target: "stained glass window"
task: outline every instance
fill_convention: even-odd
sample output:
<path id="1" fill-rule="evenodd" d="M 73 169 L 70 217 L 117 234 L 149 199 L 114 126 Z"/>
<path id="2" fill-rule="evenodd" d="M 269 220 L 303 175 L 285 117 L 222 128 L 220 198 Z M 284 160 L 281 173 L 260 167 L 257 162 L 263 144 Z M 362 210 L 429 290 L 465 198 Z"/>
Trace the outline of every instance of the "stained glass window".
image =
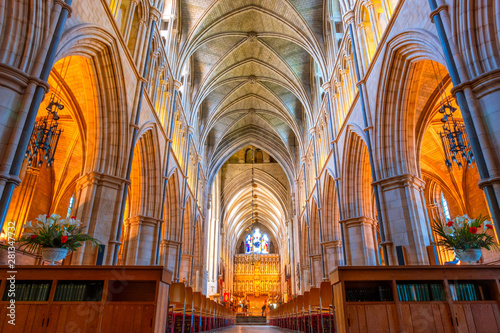
<path id="1" fill-rule="evenodd" d="M 449 210 L 448 204 L 445 198 L 444 197 L 443 193 L 441 193 L 441 201 L 444 213 L 446 220 L 450 220 L 451 218 L 451 216 Z"/>
<path id="2" fill-rule="evenodd" d="M 261 253 L 266 254 L 270 253 L 269 252 L 269 239 L 267 235 L 265 233 L 263 237 L 262 236 L 262 240 L 261 249 L 262 247 Z"/>
<path id="3" fill-rule="evenodd" d="M 256 229 L 253 234 L 248 234 L 245 239 L 245 254 L 269 254 L 269 238 L 267 234 L 261 234 L 260 230 Z"/>
<path id="4" fill-rule="evenodd" d="M 69 218 L 71 216 L 72 210 L 74 203 L 74 193 L 70 199 L 66 218 Z"/>
<path id="5" fill-rule="evenodd" d="M 247 254 L 252 253 L 252 237 L 249 233 L 246 237 L 245 242 L 245 253 Z"/>

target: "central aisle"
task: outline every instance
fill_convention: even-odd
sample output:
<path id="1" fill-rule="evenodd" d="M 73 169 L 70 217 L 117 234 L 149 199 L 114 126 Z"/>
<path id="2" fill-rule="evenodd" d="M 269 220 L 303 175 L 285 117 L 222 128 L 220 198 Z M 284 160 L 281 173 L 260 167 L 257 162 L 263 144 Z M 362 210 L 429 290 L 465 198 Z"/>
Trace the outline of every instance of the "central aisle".
<path id="1" fill-rule="evenodd" d="M 280 330 L 274 327 L 265 325 L 237 325 L 224 330 L 221 332 L 228 333 L 244 333 L 263 332 L 261 333 L 268 332 L 279 332 Z"/>

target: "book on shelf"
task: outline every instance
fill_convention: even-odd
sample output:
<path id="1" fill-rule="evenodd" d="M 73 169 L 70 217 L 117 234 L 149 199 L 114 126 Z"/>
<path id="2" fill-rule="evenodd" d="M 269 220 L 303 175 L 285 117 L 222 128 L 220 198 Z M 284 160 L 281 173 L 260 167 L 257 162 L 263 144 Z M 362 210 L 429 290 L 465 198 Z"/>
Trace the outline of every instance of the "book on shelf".
<path id="1" fill-rule="evenodd" d="M 50 281 L 17 281 L 15 287 L 14 294 L 13 298 L 17 301 L 48 301 L 48 297 L 50 289 L 51 283 Z M 4 294 L 2 300 L 4 301 L 8 301 L 12 298 L 9 296 L 10 288 L 7 286 L 4 291 Z"/>
<path id="2" fill-rule="evenodd" d="M 54 297 L 54 301 L 100 301 L 102 296 L 103 285 L 103 281 L 82 282 L 78 281 L 62 281 L 57 285 L 56 292 Z"/>
<path id="3" fill-rule="evenodd" d="M 389 286 L 375 286 L 377 287 L 361 288 L 346 288 L 345 293 L 347 303 L 348 302 L 361 302 L 384 301 L 393 301 L 392 291 Z"/>
<path id="4" fill-rule="evenodd" d="M 450 295 L 453 301 L 478 301 L 485 300 L 485 291 L 483 285 L 479 283 L 465 282 L 459 282 L 455 283 L 450 283 L 449 286 L 450 291 Z"/>
<path id="5" fill-rule="evenodd" d="M 397 283 L 398 299 L 401 301 L 409 302 L 418 301 L 444 301 L 445 299 L 444 289 L 441 283 Z"/>

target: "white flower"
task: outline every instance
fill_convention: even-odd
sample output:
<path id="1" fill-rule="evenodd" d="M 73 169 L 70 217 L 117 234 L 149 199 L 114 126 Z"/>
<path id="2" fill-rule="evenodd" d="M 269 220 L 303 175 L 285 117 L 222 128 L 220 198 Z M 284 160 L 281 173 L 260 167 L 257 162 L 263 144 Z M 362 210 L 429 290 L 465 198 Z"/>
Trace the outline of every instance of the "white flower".
<path id="1" fill-rule="evenodd" d="M 462 228 L 464 225 L 469 219 L 467 215 L 462 215 L 464 216 L 457 216 L 455 220 L 455 222 L 458 228 Z"/>
<path id="2" fill-rule="evenodd" d="M 39 228 L 48 227 L 52 226 L 54 222 L 53 218 L 52 220 L 48 215 L 40 215 L 35 219 L 39 222 L 36 222 Z"/>
<path id="3" fill-rule="evenodd" d="M 31 221 L 28 222 L 21 227 L 23 228 L 31 228 L 29 229 L 33 228 Z"/>
<path id="4" fill-rule="evenodd" d="M 56 224 L 60 226 L 62 226 L 68 223 L 69 222 L 65 219 L 61 219 L 57 220 Z"/>
<path id="5" fill-rule="evenodd" d="M 28 232 L 24 232 L 21 236 L 21 238 L 25 238 L 35 234 L 36 233 Z"/>
<path id="6" fill-rule="evenodd" d="M 78 219 L 74 218 L 70 218 L 69 221 L 69 223 L 70 225 L 79 226 L 81 225 L 81 223 Z"/>
<path id="7" fill-rule="evenodd" d="M 35 219 L 42 223 L 45 223 L 47 220 L 47 216 L 45 215 L 40 215 Z"/>
<path id="8" fill-rule="evenodd" d="M 49 217 L 55 221 L 57 221 L 61 216 L 57 214 L 53 214 Z"/>
<path id="9" fill-rule="evenodd" d="M 454 233 L 454 229 L 451 227 L 449 227 L 445 225 L 443 228 L 443 231 L 448 235 L 452 235 Z"/>

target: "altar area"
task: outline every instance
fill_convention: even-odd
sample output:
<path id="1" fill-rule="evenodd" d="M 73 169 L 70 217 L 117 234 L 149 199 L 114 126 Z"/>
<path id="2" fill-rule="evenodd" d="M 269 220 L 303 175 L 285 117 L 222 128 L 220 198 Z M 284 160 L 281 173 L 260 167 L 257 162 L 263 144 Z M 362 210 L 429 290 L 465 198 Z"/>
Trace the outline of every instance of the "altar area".
<path id="1" fill-rule="evenodd" d="M 233 296 L 237 304 L 242 308 L 237 311 L 247 312 L 256 314 L 262 312 L 262 307 L 264 304 L 268 305 L 274 303 L 281 291 L 280 274 L 280 260 L 278 254 L 236 254 L 234 260 Z"/>

